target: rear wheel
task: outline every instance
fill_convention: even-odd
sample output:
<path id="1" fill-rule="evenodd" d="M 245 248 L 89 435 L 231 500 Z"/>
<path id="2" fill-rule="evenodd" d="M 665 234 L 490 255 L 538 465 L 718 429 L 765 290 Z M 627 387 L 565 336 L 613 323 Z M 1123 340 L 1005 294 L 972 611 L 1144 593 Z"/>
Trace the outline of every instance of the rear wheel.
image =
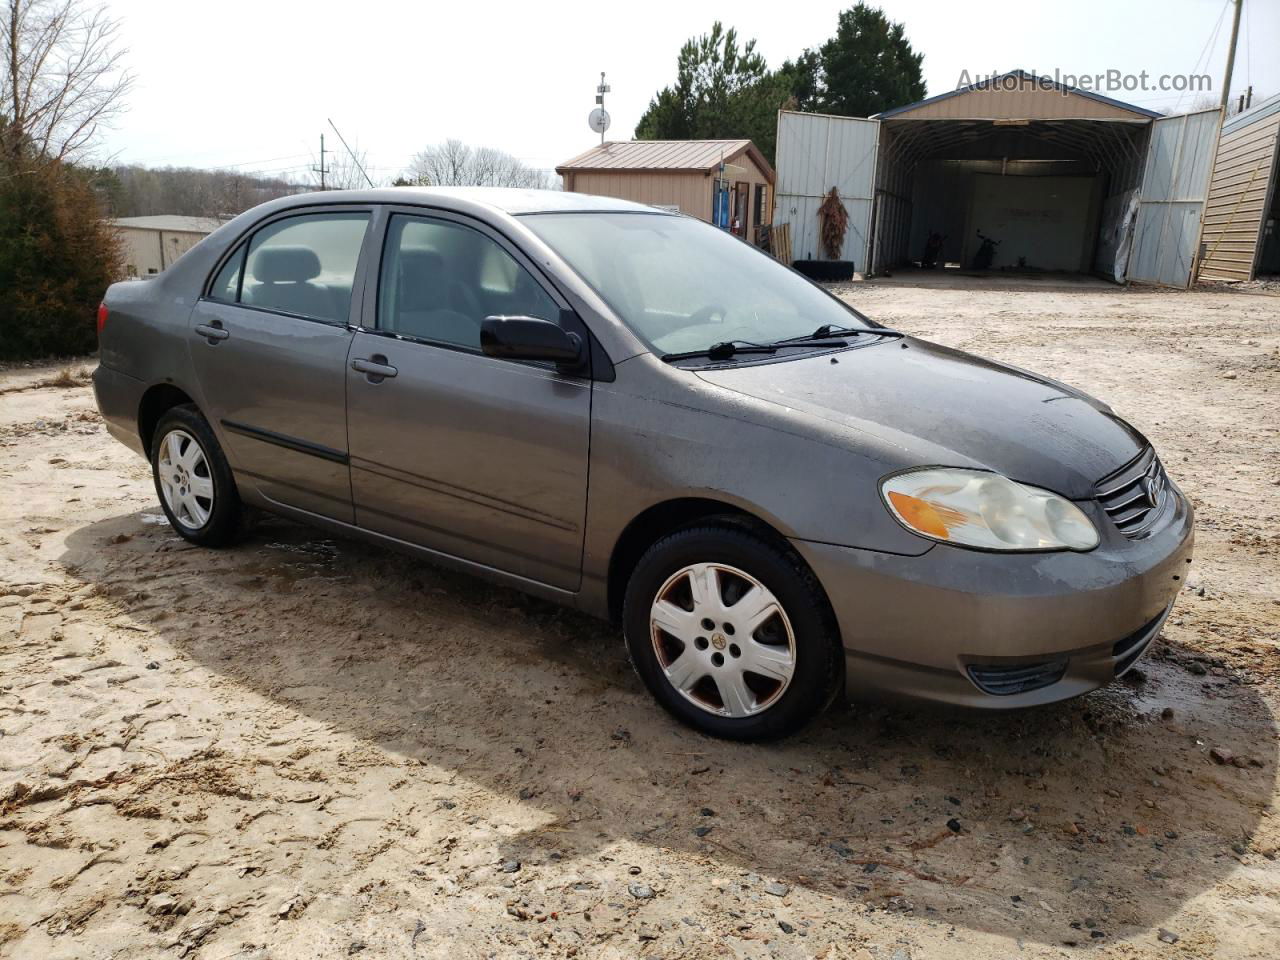
<path id="1" fill-rule="evenodd" d="M 831 702 L 843 681 L 841 648 L 829 607 L 815 578 L 794 553 L 745 530 L 729 527 L 702 527 L 674 533 L 653 545 L 639 561 L 628 585 L 624 608 L 624 631 L 633 664 L 657 700 L 680 720 L 713 735 L 744 741 L 782 736 L 797 730 Z"/>
<path id="2" fill-rule="evenodd" d="M 182 405 L 171 409 L 161 416 L 153 436 L 151 459 L 156 489 L 163 509 L 171 525 L 184 539 L 202 546 L 219 547 L 235 543 L 242 531 L 243 510 L 229 466 L 210 427 L 193 405 Z"/>

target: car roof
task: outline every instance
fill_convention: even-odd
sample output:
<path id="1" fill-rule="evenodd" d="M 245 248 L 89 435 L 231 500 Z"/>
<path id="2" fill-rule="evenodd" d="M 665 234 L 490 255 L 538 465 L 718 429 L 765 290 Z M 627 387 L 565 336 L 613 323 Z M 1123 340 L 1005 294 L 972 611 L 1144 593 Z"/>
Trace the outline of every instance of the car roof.
<path id="1" fill-rule="evenodd" d="M 319 200 L 338 203 L 351 202 L 390 204 L 428 203 L 435 206 L 464 210 L 482 206 L 511 215 L 560 212 L 635 212 L 666 213 L 657 208 L 621 199 L 565 191 L 495 187 L 388 187 L 363 190 L 331 191 L 295 195 L 288 198 L 287 206 L 314 204 Z"/>

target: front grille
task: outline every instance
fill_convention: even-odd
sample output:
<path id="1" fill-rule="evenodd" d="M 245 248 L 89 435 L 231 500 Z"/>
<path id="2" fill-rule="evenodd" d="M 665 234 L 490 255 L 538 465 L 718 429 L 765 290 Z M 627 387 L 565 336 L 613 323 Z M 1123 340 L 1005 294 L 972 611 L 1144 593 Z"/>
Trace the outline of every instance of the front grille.
<path id="1" fill-rule="evenodd" d="M 1009 665 L 970 665 L 967 669 L 972 680 L 983 692 L 998 696 L 1012 695 L 1042 688 L 1058 682 L 1065 673 L 1068 663 L 1066 658 L 1049 661 Z"/>
<path id="2" fill-rule="evenodd" d="M 1106 513 L 1121 533 L 1130 538 L 1142 537 L 1155 522 L 1169 493 L 1167 476 L 1153 448 L 1148 447 L 1141 455 L 1120 470 L 1099 481 L 1096 488 L 1096 496 Z"/>

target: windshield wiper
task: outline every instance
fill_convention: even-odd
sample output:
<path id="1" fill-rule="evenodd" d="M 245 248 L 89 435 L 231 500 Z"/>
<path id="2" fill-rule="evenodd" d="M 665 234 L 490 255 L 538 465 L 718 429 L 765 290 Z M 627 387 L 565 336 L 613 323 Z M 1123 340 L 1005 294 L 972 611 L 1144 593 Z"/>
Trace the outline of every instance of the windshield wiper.
<path id="1" fill-rule="evenodd" d="M 828 323 L 820 326 L 810 334 L 778 340 L 776 344 L 790 344 L 828 340 L 849 335 L 872 334 L 882 336 L 890 336 L 901 337 L 906 335 L 902 332 L 882 327 L 847 327 Z"/>
<path id="2" fill-rule="evenodd" d="M 706 349 L 666 354 L 660 358 L 666 362 L 702 357 L 714 360 L 728 359 L 739 354 L 772 354 L 777 352 L 777 347 L 769 344 L 762 344 L 746 341 L 721 341 L 713 344 Z"/>

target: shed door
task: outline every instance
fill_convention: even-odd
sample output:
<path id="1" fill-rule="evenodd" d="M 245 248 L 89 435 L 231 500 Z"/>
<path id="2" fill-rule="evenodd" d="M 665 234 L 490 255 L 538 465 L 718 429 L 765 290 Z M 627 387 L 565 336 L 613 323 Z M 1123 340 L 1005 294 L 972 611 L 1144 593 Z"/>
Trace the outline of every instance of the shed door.
<path id="1" fill-rule="evenodd" d="M 1128 280 L 1185 288 L 1190 285 L 1220 126 L 1220 110 L 1215 109 L 1154 120 L 1148 148 L 1128 273 Z"/>
<path id="2" fill-rule="evenodd" d="M 834 186 L 847 211 L 849 222 L 840 259 L 853 261 L 856 271 L 867 272 L 879 129 L 879 121 L 779 111 L 777 145 L 777 190 L 774 223 L 790 223 L 792 256 L 796 259 L 828 259 L 821 246 L 818 210 L 827 192 Z"/>

